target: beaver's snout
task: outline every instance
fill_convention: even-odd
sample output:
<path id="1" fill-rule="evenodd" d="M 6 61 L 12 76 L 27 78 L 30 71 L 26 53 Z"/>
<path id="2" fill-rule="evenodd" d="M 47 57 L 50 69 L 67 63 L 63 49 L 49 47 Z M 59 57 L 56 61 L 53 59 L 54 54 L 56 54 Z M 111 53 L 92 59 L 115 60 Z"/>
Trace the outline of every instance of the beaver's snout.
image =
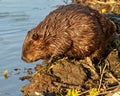
<path id="1" fill-rule="evenodd" d="M 21 59 L 24 61 L 26 61 L 26 58 L 23 56 L 21 56 Z"/>
<path id="2" fill-rule="evenodd" d="M 28 54 L 25 50 L 22 54 L 21 59 L 26 62 L 29 63 L 36 61 L 38 61 L 39 59 L 43 59 L 41 58 L 40 58 L 36 55 L 31 52 L 31 54 Z"/>
<path id="3" fill-rule="evenodd" d="M 24 55 L 22 55 L 21 58 L 23 61 L 28 62 L 26 63 L 33 62 L 29 59 L 31 58 L 28 58 Z"/>
<path id="4" fill-rule="evenodd" d="M 21 59 L 26 62 L 29 63 L 33 62 L 38 60 L 39 59 L 34 60 L 30 57 L 28 57 L 22 56 Z"/>

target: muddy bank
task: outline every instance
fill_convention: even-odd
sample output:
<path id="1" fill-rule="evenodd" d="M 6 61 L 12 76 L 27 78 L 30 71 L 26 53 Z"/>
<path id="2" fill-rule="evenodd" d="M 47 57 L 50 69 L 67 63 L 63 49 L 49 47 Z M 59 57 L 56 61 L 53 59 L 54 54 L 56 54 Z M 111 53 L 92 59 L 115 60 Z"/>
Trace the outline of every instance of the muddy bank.
<path id="1" fill-rule="evenodd" d="M 30 81 L 30 83 L 22 87 L 21 90 L 24 94 L 24 96 L 54 96 L 57 94 L 66 94 L 68 89 L 73 88 L 74 88 L 81 91 L 82 96 L 87 95 L 89 90 L 93 88 L 99 89 L 100 90 L 99 94 L 103 94 L 105 95 L 112 94 L 117 91 L 119 90 L 120 84 L 119 86 L 120 74 L 120 63 L 118 57 L 118 52 L 115 50 L 111 52 L 108 57 L 105 61 L 105 63 L 101 63 L 97 65 L 93 68 L 92 67 L 90 68 L 88 63 L 91 63 L 87 61 L 89 60 L 82 60 L 78 61 L 74 60 L 69 60 L 66 58 L 59 60 L 53 64 L 52 65 L 52 66 L 48 68 L 47 66 L 40 64 L 36 65 L 35 69 L 36 71 L 35 73 L 31 74 L 27 75 L 29 76 L 22 77 L 19 79 L 25 80 L 26 79 Z M 82 93 L 83 91 L 84 93 L 83 95 Z"/>

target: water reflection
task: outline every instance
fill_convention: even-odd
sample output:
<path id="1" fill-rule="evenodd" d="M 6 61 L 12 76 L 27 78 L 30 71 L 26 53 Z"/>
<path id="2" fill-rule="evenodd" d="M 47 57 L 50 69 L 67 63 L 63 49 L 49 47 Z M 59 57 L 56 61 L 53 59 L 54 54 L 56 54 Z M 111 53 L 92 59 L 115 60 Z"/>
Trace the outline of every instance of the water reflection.
<path id="1" fill-rule="evenodd" d="M 36 63 L 38 63 L 41 61 L 36 62 L 32 64 L 27 64 L 21 60 L 21 49 L 23 41 L 26 35 L 28 30 L 29 30 L 38 24 L 51 10 L 55 9 L 54 5 L 55 6 L 61 4 L 65 4 L 61 1 L 63 0 L 0 0 L 0 96 L 23 96 L 23 95 L 20 91 L 21 86 L 22 86 L 26 83 L 28 83 L 28 81 L 25 81 L 23 82 L 19 80 L 19 77 L 26 75 L 27 73 L 26 69 L 32 68 L 32 71 L 34 71 L 33 69 Z M 8 70 L 8 74 L 9 78 L 7 79 L 4 78 L 4 70 Z M 14 69 L 20 69 L 16 71 Z"/>

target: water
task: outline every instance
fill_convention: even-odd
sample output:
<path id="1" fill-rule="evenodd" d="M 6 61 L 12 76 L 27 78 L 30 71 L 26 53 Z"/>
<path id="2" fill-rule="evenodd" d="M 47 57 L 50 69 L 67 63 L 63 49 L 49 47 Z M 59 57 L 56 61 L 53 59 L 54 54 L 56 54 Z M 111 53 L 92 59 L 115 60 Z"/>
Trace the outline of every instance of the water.
<path id="1" fill-rule="evenodd" d="M 63 0 L 0 0 L 0 96 L 22 96 L 24 95 L 20 92 L 20 88 L 28 82 L 27 80 L 23 81 L 21 81 L 20 82 L 19 77 L 26 75 L 27 73 L 25 69 L 26 68 L 32 68 L 33 71 L 34 69 L 34 67 L 37 62 L 36 62 L 32 64 L 28 64 L 22 61 L 21 58 L 21 49 L 23 42 L 24 39 L 26 35 L 27 31 L 36 26 L 50 11 L 55 9 L 56 7 L 54 6 L 64 4 L 62 1 Z M 9 72 L 8 71 L 9 78 L 7 79 L 5 79 L 3 75 L 4 71 L 4 70 L 8 70 Z M 16 68 L 20 68 L 19 69 L 18 71 L 13 70 Z M 40 62 L 39 60 L 38 62 Z"/>

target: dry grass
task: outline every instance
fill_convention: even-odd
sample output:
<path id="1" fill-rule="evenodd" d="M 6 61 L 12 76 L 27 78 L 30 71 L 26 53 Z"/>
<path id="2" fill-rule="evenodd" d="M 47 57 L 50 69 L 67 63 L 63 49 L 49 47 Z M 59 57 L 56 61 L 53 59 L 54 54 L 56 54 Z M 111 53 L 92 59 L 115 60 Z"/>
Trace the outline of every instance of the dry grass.
<path id="1" fill-rule="evenodd" d="M 107 13 L 108 12 L 113 12 L 119 14 L 120 14 L 120 9 L 119 11 L 120 7 L 120 0 L 72 0 L 72 3 L 80 3 L 91 6 L 91 7 L 100 11 L 100 13 L 102 9 L 105 9 Z"/>

